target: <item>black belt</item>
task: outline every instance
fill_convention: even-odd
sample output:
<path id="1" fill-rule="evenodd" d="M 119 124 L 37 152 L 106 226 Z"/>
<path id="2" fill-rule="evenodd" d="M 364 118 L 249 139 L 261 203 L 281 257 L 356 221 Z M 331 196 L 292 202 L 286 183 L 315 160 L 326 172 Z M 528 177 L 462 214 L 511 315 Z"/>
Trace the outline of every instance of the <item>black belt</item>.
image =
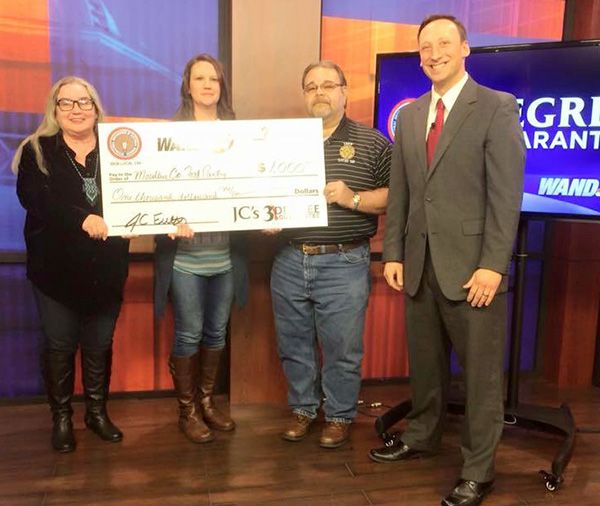
<path id="1" fill-rule="evenodd" d="M 292 242 L 288 243 L 294 248 L 301 251 L 305 254 L 310 255 L 328 254 L 342 252 L 354 249 L 367 244 L 366 240 L 354 243 L 338 244 L 314 245 Z"/>

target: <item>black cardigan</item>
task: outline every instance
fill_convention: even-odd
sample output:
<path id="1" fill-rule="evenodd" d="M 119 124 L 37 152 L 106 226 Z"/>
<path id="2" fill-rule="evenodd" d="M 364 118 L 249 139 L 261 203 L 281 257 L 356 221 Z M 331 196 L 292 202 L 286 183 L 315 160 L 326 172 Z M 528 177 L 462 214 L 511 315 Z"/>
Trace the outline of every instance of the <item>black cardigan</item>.
<path id="1" fill-rule="evenodd" d="M 39 170 L 31 143 L 24 146 L 17 179 L 17 192 L 20 202 L 27 212 L 24 232 L 27 249 L 27 276 L 41 292 L 76 311 L 84 313 L 94 313 L 118 309 L 122 296 L 128 268 L 128 241 L 118 237 L 110 237 L 105 241 L 92 239 L 80 228 L 89 214 L 102 215 L 102 205 L 100 196 L 93 207 L 88 203 L 82 188 L 82 181 L 67 156 L 67 147 L 60 133 L 53 136 L 39 138 L 49 177 Z M 97 148 L 86 157 L 86 169 L 78 164 L 81 173 L 92 172 L 98 155 Z M 98 169 L 95 180 L 101 190 L 100 173 Z"/>

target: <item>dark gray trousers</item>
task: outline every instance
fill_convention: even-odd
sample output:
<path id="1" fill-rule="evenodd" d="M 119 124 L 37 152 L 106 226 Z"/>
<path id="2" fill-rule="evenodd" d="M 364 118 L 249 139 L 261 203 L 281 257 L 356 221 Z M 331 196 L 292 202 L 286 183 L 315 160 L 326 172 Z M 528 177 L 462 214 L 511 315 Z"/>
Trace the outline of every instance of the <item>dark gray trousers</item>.
<path id="1" fill-rule="evenodd" d="M 403 443 L 418 450 L 435 451 L 440 445 L 446 409 L 450 376 L 450 351 L 453 346 L 465 376 L 466 398 L 466 408 L 462 436 L 461 449 L 464 461 L 461 478 L 482 482 L 490 480 L 494 477 L 494 459 L 503 429 L 503 362 L 507 323 L 507 297 L 505 293 L 497 295 L 489 307 L 473 308 L 465 301 L 449 301 L 442 293 L 436 278 L 429 254 L 427 255 L 423 277 L 418 292 L 414 297 L 405 296 L 405 305 L 410 372 L 411 395 L 413 407 L 407 418 L 409 425 L 402 438 Z"/>

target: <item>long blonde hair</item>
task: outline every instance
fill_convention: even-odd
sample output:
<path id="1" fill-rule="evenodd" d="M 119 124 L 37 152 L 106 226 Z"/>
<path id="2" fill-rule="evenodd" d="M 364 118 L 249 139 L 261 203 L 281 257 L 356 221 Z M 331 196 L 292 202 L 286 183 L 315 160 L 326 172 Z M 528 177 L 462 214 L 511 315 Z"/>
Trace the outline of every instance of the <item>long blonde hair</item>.
<path id="1" fill-rule="evenodd" d="M 104 111 L 97 91 L 89 82 L 82 78 L 74 76 L 67 76 L 57 81 L 52 87 L 47 98 L 43 120 L 35 132 L 24 139 L 18 147 L 12 160 L 11 167 L 13 173 L 17 174 L 19 165 L 21 160 L 23 147 L 30 141 L 34 151 L 37 164 L 40 171 L 46 175 L 50 175 L 44 161 L 39 140 L 40 137 L 49 137 L 56 134 L 61 130 L 56 119 L 56 100 L 61 87 L 65 85 L 74 83 L 84 86 L 93 100 L 97 114 L 97 119 L 94 129 L 96 132 L 97 122 L 104 120 Z"/>

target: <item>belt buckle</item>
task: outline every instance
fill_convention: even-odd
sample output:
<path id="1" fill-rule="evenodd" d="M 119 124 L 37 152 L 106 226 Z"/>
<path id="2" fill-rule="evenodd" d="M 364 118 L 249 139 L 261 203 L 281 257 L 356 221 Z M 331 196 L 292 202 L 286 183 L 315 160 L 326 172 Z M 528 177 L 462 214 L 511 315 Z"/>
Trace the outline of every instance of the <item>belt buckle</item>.
<path id="1" fill-rule="evenodd" d="M 311 246 L 306 244 L 302 244 L 302 250 L 303 254 L 311 254 Z"/>

